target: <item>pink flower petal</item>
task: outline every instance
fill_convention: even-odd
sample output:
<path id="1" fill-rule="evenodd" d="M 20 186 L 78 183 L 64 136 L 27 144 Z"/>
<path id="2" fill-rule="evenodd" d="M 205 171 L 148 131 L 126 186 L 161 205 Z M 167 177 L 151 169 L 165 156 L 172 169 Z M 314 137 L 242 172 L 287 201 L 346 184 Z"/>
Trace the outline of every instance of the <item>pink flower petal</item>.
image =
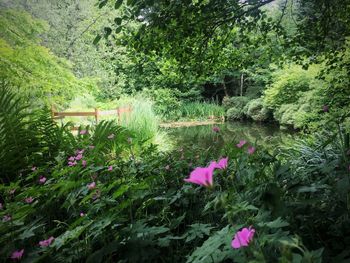
<path id="1" fill-rule="evenodd" d="M 40 241 L 39 244 L 41 247 L 46 247 L 50 246 L 53 241 L 54 241 L 54 237 L 51 236 L 49 239 Z"/>
<path id="2" fill-rule="evenodd" d="M 15 251 L 12 253 L 10 258 L 14 260 L 20 260 L 22 257 L 24 253 L 24 249 L 16 251 Z"/>
<path id="3" fill-rule="evenodd" d="M 255 231 L 256 230 L 250 227 L 248 230 L 248 228 L 244 228 L 236 233 L 233 240 L 232 239 L 231 245 L 233 248 L 238 249 L 238 248 L 248 246 L 251 241 L 252 241 Z"/>
<path id="4" fill-rule="evenodd" d="M 240 140 L 238 144 L 236 145 L 238 148 L 242 148 L 247 142 L 244 140 Z"/>
<path id="5" fill-rule="evenodd" d="M 94 182 L 91 183 L 87 185 L 89 186 L 87 186 L 89 190 L 91 190 L 95 188 L 96 187 L 96 183 Z"/>
<path id="6" fill-rule="evenodd" d="M 218 163 L 217 164 L 216 168 L 221 169 L 226 169 L 228 165 L 228 157 L 220 159 Z"/>
<path id="7" fill-rule="evenodd" d="M 248 148 L 248 154 L 250 154 L 250 155 L 254 153 L 256 151 L 255 147 L 251 146 L 249 147 Z"/>

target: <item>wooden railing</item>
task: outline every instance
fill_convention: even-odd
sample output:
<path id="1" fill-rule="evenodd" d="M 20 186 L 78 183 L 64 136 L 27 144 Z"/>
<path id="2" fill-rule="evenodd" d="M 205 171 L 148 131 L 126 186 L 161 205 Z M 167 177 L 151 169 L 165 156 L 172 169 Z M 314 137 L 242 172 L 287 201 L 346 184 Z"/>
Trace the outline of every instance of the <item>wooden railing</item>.
<path id="1" fill-rule="evenodd" d="M 51 106 L 51 113 L 52 119 L 56 120 L 58 119 L 62 119 L 66 117 L 91 117 L 89 116 L 95 117 L 95 120 L 97 124 L 99 120 L 100 115 L 101 116 L 115 115 L 117 118 L 118 123 L 121 119 L 123 115 L 127 115 L 128 117 L 132 111 L 132 110 L 131 106 L 124 107 L 120 107 L 116 109 L 112 110 L 100 110 L 97 108 L 94 109 L 94 111 L 88 112 L 57 112 L 53 106 Z"/>

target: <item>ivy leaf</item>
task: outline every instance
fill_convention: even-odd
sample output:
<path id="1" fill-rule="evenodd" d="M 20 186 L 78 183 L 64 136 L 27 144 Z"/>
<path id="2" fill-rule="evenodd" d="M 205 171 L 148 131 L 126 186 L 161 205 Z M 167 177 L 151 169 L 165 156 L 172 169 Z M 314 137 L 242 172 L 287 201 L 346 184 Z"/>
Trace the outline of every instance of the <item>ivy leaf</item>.
<path id="1" fill-rule="evenodd" d="M 104 35 L 105 38 L 107 39 L 112 32 L 112 29 L 109 27 L 105 27 L 104 30 L 105 34 Z"/>
<path id="2" fill-rule="evenodd" d="M 123 1 L 124 0 L 117 0 L 115 3 L 115 9 L 117 9 L 122 5 Z"/>
<path id="3" fill-rule="evenodd" d="M 97 45 L 101 39 L 102 38 L 101 35 L 97 35 L 94 40 L 93 43 L 95 45 Z"/>
<path id="4" fill-rule="evenodd" d="M 99 6 L 99 8 L 101 8 L 105 6 L 108 2 L 108 0 L 102 0 L 104 1 L 100 1 Z"/>
<path id="5" fill-rule="evenodd" d="M 115 24 L 117 25 L 121 25 L 122 21 L 122 18 L 118 17 L 114 19 Z"/>
<path id="6" fill-rule="evenodd" d="M 117 27 L 115 31 L 116 34 L 120 33 L 122 29 L 122 27 Z"/>

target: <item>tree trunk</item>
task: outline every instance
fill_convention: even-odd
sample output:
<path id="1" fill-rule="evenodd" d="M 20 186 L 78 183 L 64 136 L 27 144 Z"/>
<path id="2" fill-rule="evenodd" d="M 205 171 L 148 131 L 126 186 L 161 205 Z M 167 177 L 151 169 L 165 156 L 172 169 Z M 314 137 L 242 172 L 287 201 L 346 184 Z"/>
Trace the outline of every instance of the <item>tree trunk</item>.
<path id="1" fill-rule="evenodd" d="M 244 75 L 242 72 L 240 82 L 240 96 L 243 96 L 243 89 L 244 79 Z"/>
<path id="2" fill-rule="evenodd" d="M 228 94 L 227 87 L 225 83 L 225 79 L 223 79 L 223 82 L 222 82 L 224 90 L 225 96 L 228 97 L 229 95 Z"/>

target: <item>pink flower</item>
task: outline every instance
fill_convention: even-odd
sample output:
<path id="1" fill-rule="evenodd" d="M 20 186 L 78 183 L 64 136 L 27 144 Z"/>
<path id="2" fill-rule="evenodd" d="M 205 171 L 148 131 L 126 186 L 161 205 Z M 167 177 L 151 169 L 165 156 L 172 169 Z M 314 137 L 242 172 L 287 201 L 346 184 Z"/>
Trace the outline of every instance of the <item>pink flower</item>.
<path id="1" fill-rule="evenodd" d="M 83 155 L 79 153 L 75 158 L 77 160 L 81 160 L 83 157 Z"/>
<path id="2" fill-rule="evenodd" d="M 81 130 L 80 133 L 80 135 L 85 135 L 87 132 L 87 130 Z"/>
<path id="3" fill-rule="evenodd" d="M 216 133 L 220 132 L 220 128 L 218 126 L 214 126 L 212 129 L 212 131 Z"/>
<path id="4" fill-rule="evenodd" d="M 170 170 L 170 165 L 166 165 L 165 168 L 165 170 L 168 170 L 166 171 Z"/>
<path id="5" fill-rule="evenodd" d="M 11 220 L 13 218 L 9 215 L 6 215 L 4 216 L 2 221 L 5 222 L 7 222 Z"/>
<path id="6" fill-rule="evenodd" d="M 80 212 L 80 217 L 84 217 L 86 215 L 82 212 Z"/>
<path id="7" fill-rule="evenodd" d="M 114 139 L 115 135 L 113 134 L 111 134 L 106 138 L 110 139 Z"/>
<path id="8" fill-rule="evenodd" d="M 235 145 L 239 148 L 242 148 L 247 142 L 244 140 L 240 140 L 238 144 Z"/>
<path id="9" fill-rule="evenodd" d="M 89 186 L 87 186 L 89 190 L 91 190 L 95 188 L 96 187 L 96 183 L 94 182 L 91 183 L 87 185 Z"/>
<path id="10" fill-rule="evenodd" d="M 68 162 L 68 166 L 71 167 L 77 165 L 77 162 L 75 161 L 73 162 Z"/>
<path id="11" fill-rule="evenodd" d="M 39 182 L 40 184 L 44 184 L 46 181 L 47 180 L 46 177 L 42 176 L 40 176 Z"/>
<path id="12" fill-rule="evenodd" d="M 216 169 L 217 163 L 214 161 L 210 163 L 211 164 L 207 167 L 200 167 L 194 168 L 196 169 L 192 171 L 189 178 L 185 179 L 183 179 L 187 182 L 188 182 L 208 187 L 213 185 L 213 174 L 215 167 Z"/>
<path id="13" fill-rule="evenodd" d="M 94 149 L 96 147 L 94 145 L 90 145 L 89 148 L 90 149 Z"/>
<path id="14" fill-rule="evenodd" d="M 31 170 L 34 171 L 38 168 L 34 166 L 32 166 Z"/>
<path id="15" fill-rule="evenodd" d="M 80 149 L 76 150 L 76 155 L 83 154 L 85 150 L 84 149 L 80 150 L 78 150 Z"/>
<path id="16" fill-rule="evenodd" d="M 76 157 L 72 156 L 68 158 L 68 161 L 72 162 L 76 159 L 74 158 Z"/>
<path id="17" fill-rule="evenodd" d="M 248 244 L 252 241 L 255 231 L 256 230 L 250 227 L 249 228 L 244 228 L 236 233 L 233 240 L 232 239 L 231 245 L 233 248 L 238 249 L 238 248 L 248 246 Z"/>
<path id="18" fill-rule="evenodd" d="M 25 202 L 28 204 L 31 204 L 32 203 L 34 199 L 31 197 L 27 197 L 29 198 L 25 198 Z"/>
<path id="19" fill-rule="evenodd" d="M 16 251 L 15 251 L 12 253 L 10 258 L 14 260 L 20 260 L 22 257 L 24 253 L 24 249 Z"/>
<path id="20" fill-rule="evenodd" d="M 108 169 L 108 171 L 112 171 L 113 170 L 113 166 L 109 166 Z"/>
<path id="21" fill-rule="evenodd" d="M 248 154 L 250 154 L 250 155 L 254 153 L 256 151 L 255 147 L 251 146 L 249 146 L 248 149 Z"/>
<path id="22" fill-rule="evenodd" d="M 86 167 L 87 163 L 87 161 L 86 160 L 82 160 L 82 166 L 85 167 Z"/>
<path id="23" fill-rule="evenodd" d="M 41 247 L 46 247 L 50 246 L 53 241 L 54 241 L 54 237 L 51 236 L 49 239 L 40 241 L 39 244 Z"/>
<path id="24" fill-rule="evenodd" d="M 216 166 L 216 168 L 221 169 L 226 169 L 228 164 L 228 157 L 220 159 Z"/>

